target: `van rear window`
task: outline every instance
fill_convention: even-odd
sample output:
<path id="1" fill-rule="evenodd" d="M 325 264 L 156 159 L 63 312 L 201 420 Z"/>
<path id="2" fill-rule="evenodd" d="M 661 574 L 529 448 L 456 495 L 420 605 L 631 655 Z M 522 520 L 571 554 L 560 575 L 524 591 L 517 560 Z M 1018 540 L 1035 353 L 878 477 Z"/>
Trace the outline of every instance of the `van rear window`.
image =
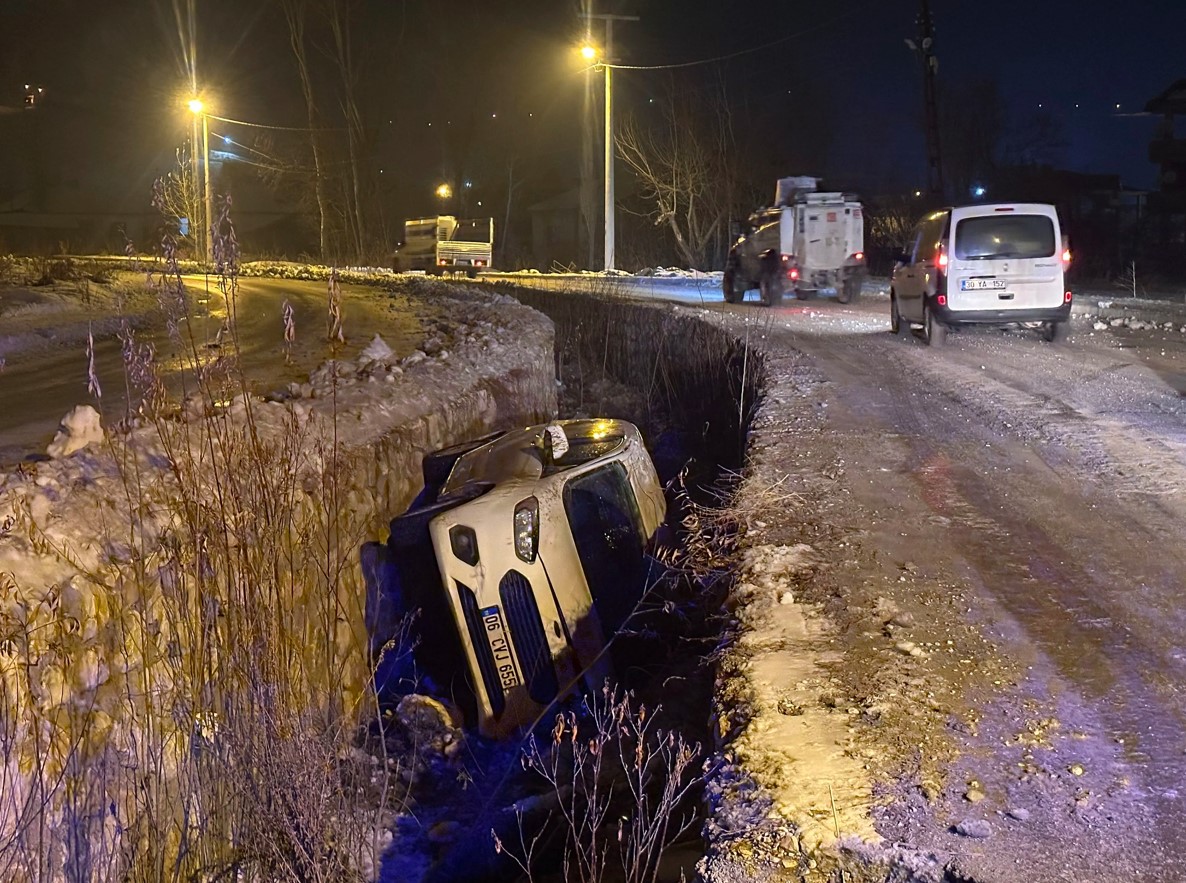
<path id="1" fill-rule="evenodd" d="M 1056 250 L 1054 225 L 1050 217 L 1042 215 L 1005 214 L 966 218 L 959 221 L 955 231 L 955 257 L 962 260 L 970 260 L 1002 258 L 1040 258 L 1053 256 Z"/>

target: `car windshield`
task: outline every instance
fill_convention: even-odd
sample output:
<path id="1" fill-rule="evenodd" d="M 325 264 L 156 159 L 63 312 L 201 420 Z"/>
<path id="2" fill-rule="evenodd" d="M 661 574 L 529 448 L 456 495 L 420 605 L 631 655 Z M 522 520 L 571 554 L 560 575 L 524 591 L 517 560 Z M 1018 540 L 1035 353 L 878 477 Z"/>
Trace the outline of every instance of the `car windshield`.
<path id="1" fill-rule="evenodd" d="M 995 214 L 986 216 L 965 218 L 958 222 L 955 233 L 955 258 L 962 260 L 985 260 L 997 258 L 1021 259 L 1051 257 L 1055 254 L 1055 234 L 1052 219 L 1044 215 L 1012 214 Z"/>

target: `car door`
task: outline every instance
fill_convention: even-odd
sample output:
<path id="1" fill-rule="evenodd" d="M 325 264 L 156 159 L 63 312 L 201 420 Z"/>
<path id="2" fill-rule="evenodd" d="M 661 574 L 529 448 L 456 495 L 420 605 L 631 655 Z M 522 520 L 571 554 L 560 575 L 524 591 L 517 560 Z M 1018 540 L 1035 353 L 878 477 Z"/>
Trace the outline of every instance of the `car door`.
<path id="1" fill-rule="evenodd" d="M 937 260 L 944 247 L 949 215 L 949 211 L 939 211 L 931 214 L 921 222 L 911 258 L 909 273 L 908 295 L 899 298 L 899 313 L 911 321 L 920 322 L 924 321 L 924 308 L 927 296 L 934 290 L 939 271 Z"/>
<path id="2" fill-rule="evenodd" d="M 916 226 L 911 240 L 904 250 L 904 256 L 908 259 L 896 268 L 893 274 L 893 289 L 897 299 L 900 318 L 910 321 L 921 321 L 921 292 L 919 275 L 915 260 L 926 226 L 925 220 Z"/>

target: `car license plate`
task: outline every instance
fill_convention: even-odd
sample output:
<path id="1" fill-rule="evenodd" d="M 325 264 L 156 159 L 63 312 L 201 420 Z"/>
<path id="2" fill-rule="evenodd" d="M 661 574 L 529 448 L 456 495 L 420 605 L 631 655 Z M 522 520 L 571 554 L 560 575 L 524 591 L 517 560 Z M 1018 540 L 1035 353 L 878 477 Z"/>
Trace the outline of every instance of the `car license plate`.
<path id="1" fill-rule="evenodd" d="M 1004 289 L 1006 286 L 1005 280 L 999 279 L 962 279 L 960 283 L 961 290 L 987 290 Z"/>
<path id="2" fill-rule="evenodd" d="M 520 682 L 505 630 L 501 613 L 497 606 L 490 606 L 480 611 L 487 638 L 494 660 L 495 668 L 504 692 L 518 686 Z"/>

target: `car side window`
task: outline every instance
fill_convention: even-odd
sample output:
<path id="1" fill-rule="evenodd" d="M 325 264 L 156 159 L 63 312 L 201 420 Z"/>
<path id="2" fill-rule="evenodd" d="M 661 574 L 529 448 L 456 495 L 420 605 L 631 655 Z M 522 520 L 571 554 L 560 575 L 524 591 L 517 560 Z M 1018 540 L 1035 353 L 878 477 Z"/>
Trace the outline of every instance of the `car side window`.
<path id="1" fill-rule="evenodd" d="M 634 609 L 645 587 L 645 569 L 641 520 L 637 502 L 625 469 L 619 461 L 572 478 L 564 487 L 563 496 L 565 510 L 593 603 L 608 639 L 619 630 Z"/>
<path id="2" fill-rule="evenodd" d="M 943 236 L 946 226 L 947 214 L 943 211 L 926 219 L 922 224 L 913 262 L 919 264 L 932 264 L 940 249 Z"/>
<path id="3" fill-rule="evenodd" d="M 914 264 L 918 262 L 919 249 L 926 227 L 926 223 L 924 222 L 918 225 L 910 246 L 908 252 L 911 257 L 910 263 Z"/>

